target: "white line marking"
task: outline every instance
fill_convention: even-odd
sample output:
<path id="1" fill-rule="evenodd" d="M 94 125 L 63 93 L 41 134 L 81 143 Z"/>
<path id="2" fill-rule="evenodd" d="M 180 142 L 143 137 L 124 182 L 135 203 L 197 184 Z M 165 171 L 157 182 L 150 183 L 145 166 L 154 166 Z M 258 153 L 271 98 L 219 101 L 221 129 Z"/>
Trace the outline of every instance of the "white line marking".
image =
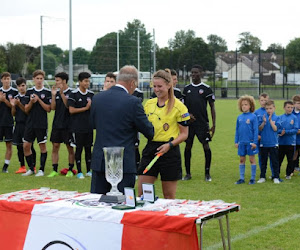
<path id="1" fill-rule="evenodd" d="M 274 228 L 278 226 L 286 223 L 292 220 L 295 220 L 300 218 L 300 214 L 294 214 L 294 215 L 284 218 L 283 218 L 272 224 L 266 225 L 268 226 L 263 226 L 257 227 L 251 230 L 244 234 L 240 234 L 236 236 L 231 239 L 231 243 L 250 237 L 263 231 L 266 231 L 270 229 Z M 217 249 L 223 247 L 222 242 L 206 247 L 210 250 L 215 249 Z M 225 229 L 226 228 L 226 224 L 223 224 L 223 228 Z M 226 244 L 227 246 L 227 239 L 225 236 Z"/>

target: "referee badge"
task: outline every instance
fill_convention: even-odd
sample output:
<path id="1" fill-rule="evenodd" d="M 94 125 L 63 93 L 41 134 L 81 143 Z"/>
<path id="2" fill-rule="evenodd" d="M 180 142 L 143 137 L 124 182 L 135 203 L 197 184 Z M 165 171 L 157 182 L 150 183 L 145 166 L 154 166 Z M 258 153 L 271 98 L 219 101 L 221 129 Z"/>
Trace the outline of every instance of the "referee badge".
<path id="1" fill-rule="evenodd" d="M 202 89 L 200 89 L 199 92 L 199 94 L 203 94 L 204 90 Z"/>
<path id="2" fill-rule="evenodd" d="M 44 99 L 45 98 L 45 94 L 41 94 L 41 99 Z"/>
<path id="3" fill-rule="evenodd" d="M 169 124 L 167 123 L 166 122 L 163 126 L 164 131 L 167 131 L 169 128 Z"/>

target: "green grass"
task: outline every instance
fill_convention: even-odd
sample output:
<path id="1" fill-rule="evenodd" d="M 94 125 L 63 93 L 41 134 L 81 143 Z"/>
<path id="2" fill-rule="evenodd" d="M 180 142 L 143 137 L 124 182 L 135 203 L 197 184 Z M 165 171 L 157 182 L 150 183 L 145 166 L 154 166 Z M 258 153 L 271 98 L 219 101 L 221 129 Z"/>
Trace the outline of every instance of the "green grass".
<path id="1" fill-rule="evenodd" d="M 239 158 L 234 143 L 235 121 L 239 113 L 236 100 L 225 100 L 221 99 L 216 101 L 217 123 L 215 136 L 210 144 L 212 151 L 212 164 L 211 168 L 212 182 L 208 183 L 204 181 L 204 156 L 202 146 L 196 139 L 193 147 L 192 156 L 192 180 L 186 182 L 178 181 L 177 198 L 181 198 L 197 200 L 210 200 L 219 199 L 229 202 L 235 202 L 241 205 L 241 212 L 229 214 L 230 220 L 232 243 L 232 249 L 299 249 L 300 213 L 299 197 L 300 177 L 298 173 L 289 181 L 276 185 L 269 180 L 265 183 L 253 185 L 235 185 L 234 183 L 239 177 Z M 90 179 L 79 180 L 75 178 L 67 179 L 63 175 L 55 178 L 39 177 L 23 177 L 13 173 L 19 167 L 15 147 L 8 174 L 0 174 L 0 194 L 19 190 L 43 187 L 49 187 L 64 190 L 74 190 L 85 192 L 90 190 Z M 208 249 L 221 242 L 218 222 L 214 220 L 207 223 L 204 227 L 204 248 Z M 60 154 L 60 163 L 59 168 L 67 167 L 67 153 L 63 144 Z M 46 167 L 46 175 L 51 172 L 51 145 L 48 141 L 48 157 Z M 1 142 L 0 147 L 0 158 L 2 164 L 6 146 Z M 246 181 L 250 180 L 250 164 L 247 158 L 246 169 Z M 282 105 L 284 101 L 276 101 L 278 115 L 283 113 Z M 158 195 L 162 197 L 160 181 L 156 181 L 156 188 Z M 142 150 L 147 141 L 142 137 L 140 148 Z M 285 173 L 286 162 L 284 162 L 280 172 Z M 52 121 L 53 112 L 49 116 L 49 121 Z M 184 143 L 180 148 L 183 154 Z M 267 176 L 271 175 L 268 168 Z M 257 179 L 259 176 L 259 170 L 257 170 Z M 216 249 L 222 249 L 221 245 Z"/>

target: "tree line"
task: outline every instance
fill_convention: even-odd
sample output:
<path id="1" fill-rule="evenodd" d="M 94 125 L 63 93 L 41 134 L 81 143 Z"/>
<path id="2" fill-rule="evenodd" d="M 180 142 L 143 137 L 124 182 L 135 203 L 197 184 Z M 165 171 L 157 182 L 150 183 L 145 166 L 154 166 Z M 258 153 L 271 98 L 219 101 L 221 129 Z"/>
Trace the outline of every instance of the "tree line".
<path id="1" fill-rule="evenodd" d="M 167 47 L 160 48 L 157 44 L 153 45 L 152 35 L 146 31 L 145 26 L 140 20 L 135 19 L 131 22 L 128 22 L 126 27 L 119 31 L 119 66 L 128 64 L 137 65 L 137 39 L 139 30 L 140 46 L 140 70 L 153 72 L 153 63 L 154 45 L 156 53 L 156 62 L 157 68 L 172 68 L 176 70 L 190 70 L 193 64 L 201 64 L 205 70 L 213 71 L 216 65 L 215 58 L 215 52 L 229 52 L 226 41 L 221 37 L 215 34 L 210 34 L 207 38 L 207 43 L 202 37 L 196 37 L 194 30 L 181 30 L 176 32 L 174 38 L 169 39 Z M 92 72 L 104 73 L 117 70 L 117 32 L 111 32 L 102 37 L 97 40 L 91 52 L 81 47 L 76 48 L 73 52 L 73 64 L 87 64 Z M 40 47 L 35 47 L 25 44 L 18 44 L 8 43 L 5 45 L 0 45 L 0 72 L 7 71 L 25 76 L 30 76 L 35 69 L 41 68 L 40 61 Z M 68 50 L 63 50 L 54 44 L 43 46 L 44 54 L 44 68 L 47 74 L 55 75 L 55 69 L 59 64 L 68 65 L 69 55 Z M 300 71 L 300 38 L 296 38 L 289 43 L 285 49 L 285 65 L 291 70 L 296 71 Z M 258 53 L 262 43 L 260 39 L 249 32 L 241 32 L 237 44 L 237 48 L 240 53 Z M 284 48 L 281 44 L 273 43 L 268 46 L 267 50 L 260 52 L 273 52 L 277 54 L 283 53 Z"/>

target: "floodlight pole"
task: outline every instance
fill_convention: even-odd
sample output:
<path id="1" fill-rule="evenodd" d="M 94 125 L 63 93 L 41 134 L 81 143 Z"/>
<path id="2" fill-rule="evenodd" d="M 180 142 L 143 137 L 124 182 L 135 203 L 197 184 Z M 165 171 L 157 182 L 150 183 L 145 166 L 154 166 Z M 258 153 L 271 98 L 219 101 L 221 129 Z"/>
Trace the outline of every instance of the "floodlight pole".
<path id="1" fill-rule="evenodd" d="M 69 0 L 69 78 L 70 86 L 73 87 L 73 63 L 72 46 L 72 0 Z"/>
<path id="2" fill-rule="evenodd" d="M 139 73 L 140 71 L 140 32 L 141 31 L 137 30 L 137 65 L 138 63 L 137 68 Z"/>
<path id="3" fill-rule="evenodd" d="M 119 66 L 120 68 L 119 63 L 119 30 L 117 33 L 117 72 L 119 72 Z"/>
<path id="4" fill-rule="evenodd" d="M 40 20 L 41 34 L 41 42 L 40 51 L 41 63 L 40 61 L 41 65 L 41 70 L 44 70 L 43 54 L 43 30 L 42 26 L 43 22 L 43 16 L 40 16 Z"/>
<path id="5" fill-rule="evenodd" d="M 153 72 L 156 72 L 156 53 L 155 38 L 155 29 L 153 29 Z"/>

